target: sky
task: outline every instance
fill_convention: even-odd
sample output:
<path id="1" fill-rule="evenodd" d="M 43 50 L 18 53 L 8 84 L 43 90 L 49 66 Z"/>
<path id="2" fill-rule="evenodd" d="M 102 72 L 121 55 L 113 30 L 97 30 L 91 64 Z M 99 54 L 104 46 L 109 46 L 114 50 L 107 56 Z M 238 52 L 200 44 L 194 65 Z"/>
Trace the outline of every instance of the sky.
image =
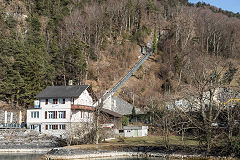
<path id="1" fill-rule="evenodd" d="M 219 8 L 223 8 L 221 9 L 231 11 L 235 13 L 239 12 L 240 14 L 240 0 L 187 0 L 192 3 L 196 3 L 200 1 L 200 2 L 204 2 L 210 4 Z"/>

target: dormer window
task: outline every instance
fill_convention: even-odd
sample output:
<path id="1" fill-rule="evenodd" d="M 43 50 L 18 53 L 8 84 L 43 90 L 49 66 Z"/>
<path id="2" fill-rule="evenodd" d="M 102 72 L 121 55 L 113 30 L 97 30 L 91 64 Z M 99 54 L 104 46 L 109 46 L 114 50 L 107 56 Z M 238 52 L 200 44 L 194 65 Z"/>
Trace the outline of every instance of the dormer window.
<path id="1" fill-rule="evenodd" d="M 48 99 L 45 99 L 45 103 L 47 106 L 48 102 Z"/>
<path id="2" fill-rule="evenodd" d="M 53 99 L 53 104 L 58 104 L 58 99 Z"/>
<path id="3" fill-rule="evenodd" d="M 60 99 L 59 102 L 61 104 L 65 104 L 65 99 L 63 98 L 64 99 Z"/>

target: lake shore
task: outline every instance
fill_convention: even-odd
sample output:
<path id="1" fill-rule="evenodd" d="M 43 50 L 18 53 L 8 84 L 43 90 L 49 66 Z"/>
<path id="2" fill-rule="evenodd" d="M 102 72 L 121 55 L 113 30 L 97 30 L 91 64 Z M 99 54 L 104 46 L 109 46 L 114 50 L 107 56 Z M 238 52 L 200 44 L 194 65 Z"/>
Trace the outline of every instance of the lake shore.
<path id="1" fill-rule="evenodd" d="M 137 158 L 156 157 L 166 158 L 187 159 L 214 159 L 238 159 L 236 158 L 229 157 L 207 156 L 203 154 L 194 154 L 182 153 L 178 153 L 148 152 L 144 152 L 138 151 L 140 152 L 133 151 L 135 152 L 127 151 L 122 151 L 92 150 L 94 149 L 89 150 L 72 148 L 61 147 L 63 148 L 55 148 L 50 151 L 44 156 L 43 155 L 43 159 L 59 160 L 80 159 L 98 159 L 105 158 L 103 159 L 112 158 L 129 158 L 133 157 Z"/>

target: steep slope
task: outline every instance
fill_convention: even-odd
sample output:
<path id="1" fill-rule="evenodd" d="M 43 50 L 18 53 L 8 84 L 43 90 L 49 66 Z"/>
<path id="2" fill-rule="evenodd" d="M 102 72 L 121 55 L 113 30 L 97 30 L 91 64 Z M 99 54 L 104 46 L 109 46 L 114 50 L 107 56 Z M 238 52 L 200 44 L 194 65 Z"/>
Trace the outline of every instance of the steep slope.
<path id="1" fill-rule="evenodd" d="M 74 84 L 80 84 L 87 83 L 91 85 L 99 97 L 108 90 L 122 78 L 139 59 L 140 54 L 140 46 L 144 46 L 149 40 L 154 42 L 154 53 L 124 85 L 115 93 L 131 103 L 133 95 L 138 106 L 159 105 L 167 98 L 180 97 L 182 92 L 189 88 L 194 87 L 194 79 L 200 77 L 200 67 L 209 73 L 215 71 L 225 80 L 220 86 L 239 88 L 240 80 L 239 74 L 240 58 L 240 38 L 240 20 L 233 14 L 228 17 L 215 8 L 195 6 L 183 0 L 177 1 L 158 1 L 152 0 L 148 1 L 126 0 L 99 1 L 95 0 L 87 1 L 72 1 L 66 0 L 57 2 L 48 0 L 32 1 L 23 1 L 13 0 L 11 1 L 2 1 L 0 7 L 0 63 L 0 99 L 15 107 L 26 108 L 32 106 L 33 98 L 37 93 L 48 85 L 66 85 L 69 80 L 73 80 Z"/>

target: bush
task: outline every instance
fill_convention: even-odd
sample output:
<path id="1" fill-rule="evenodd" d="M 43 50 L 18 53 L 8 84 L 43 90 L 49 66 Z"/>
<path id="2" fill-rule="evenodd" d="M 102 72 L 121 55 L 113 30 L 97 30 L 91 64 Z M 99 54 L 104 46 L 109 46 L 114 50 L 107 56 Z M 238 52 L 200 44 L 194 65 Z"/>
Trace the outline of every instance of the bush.
<path id="1" fill-rule="evenodd" d="M 123 126 L 127 126 L 129 123 L 129 118 L 125 116 L 123 116 L 122 119 L 122 124 Z"/>
<path id="2" fill-rule="evenodd" d="M 236 156 L 240 156 L 240 137 L 238 136 L 239 137 L 234 137 L 232 143 L 232 148 L 233 150 L 232 151 Z"/>
<path id="3" fill-rule="evenodd" d="M 17 19 L 16 21 L 15 18 L 13 16 L 9 16 L 6 20 L 5 22 L 9 29 L 10 27 L 11 29 L 16 27 L 18 22 L 17 23 Z"/>

